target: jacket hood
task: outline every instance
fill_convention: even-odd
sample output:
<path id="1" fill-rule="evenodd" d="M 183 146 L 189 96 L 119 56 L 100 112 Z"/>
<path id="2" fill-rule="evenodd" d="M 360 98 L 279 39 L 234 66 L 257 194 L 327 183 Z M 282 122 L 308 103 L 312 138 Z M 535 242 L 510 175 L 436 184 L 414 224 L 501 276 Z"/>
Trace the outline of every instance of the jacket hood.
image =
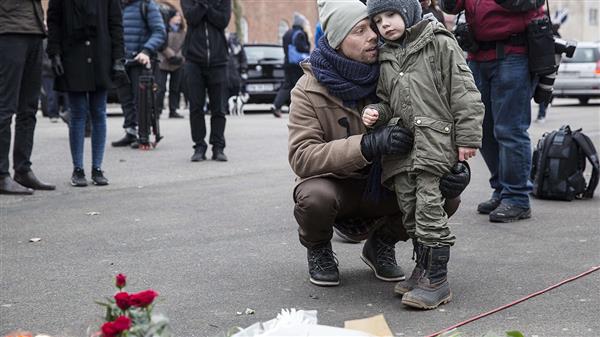
<path id="1" fill-rule="evenodd" d="M 392 48 L 384 48 L 380 49 L 379 61 L 392 61 L 396 63 L 397 59 L 393 51 L 398 48 L 404 48 L 407 55 L 417 52 L 435 39 L 435 34 L 443 34 L 453 38 L 455 36 L 450 32 L 440 23 L 436 21 L 423 20 L 415 25 L 407 29 L 405 33 L 404 40 L 400 43 L 393 41 L 386 41 L 385 45 Z"/>

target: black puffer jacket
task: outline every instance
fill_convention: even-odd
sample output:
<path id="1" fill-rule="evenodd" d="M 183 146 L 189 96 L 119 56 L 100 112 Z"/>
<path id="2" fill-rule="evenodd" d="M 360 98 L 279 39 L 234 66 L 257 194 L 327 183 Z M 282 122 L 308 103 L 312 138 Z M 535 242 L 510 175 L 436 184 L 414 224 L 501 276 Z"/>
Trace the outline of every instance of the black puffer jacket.
<path id="1" fill-rule="evenodd" d="M 183 54 L 187 60 L 206 67 L 226 65 L 228 60 L 228 46 L 224 31 L 230 21 L 231 15 L 231 0 L 181 0 L 181 7 L 188 25 L 188 29 L 184 43 Z"/>

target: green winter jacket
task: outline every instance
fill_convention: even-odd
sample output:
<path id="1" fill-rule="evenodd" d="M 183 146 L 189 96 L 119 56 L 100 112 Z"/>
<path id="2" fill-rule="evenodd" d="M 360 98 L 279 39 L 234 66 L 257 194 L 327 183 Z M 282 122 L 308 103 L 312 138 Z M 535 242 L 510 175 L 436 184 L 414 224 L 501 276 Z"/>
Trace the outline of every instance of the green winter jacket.
<path id="1" fill-rule="evenodd" d="M 379 58 L 381 65 L 377 94 L 382 99 L 381 103 L 368 106 L 379 111 L 379 118 L 374 127 L 397 123 L 411 130 L 414 135 L 414 146 L 410 154 L 405 156 L 383 156 L 382 161 L 382 182 L 387 183 L 388 179 L 401 172 L 423 170 L 440 176 L 448 172 L 458 159 L 458 146 L 476 148 L 481 146 L 484 106 L 470 70 L 466 63 L 463 53 L 452 34 L 445 29 L 440 23 L 423 20 L 407 30 L 403 44 L 387 42 L 381 48 Z"/>

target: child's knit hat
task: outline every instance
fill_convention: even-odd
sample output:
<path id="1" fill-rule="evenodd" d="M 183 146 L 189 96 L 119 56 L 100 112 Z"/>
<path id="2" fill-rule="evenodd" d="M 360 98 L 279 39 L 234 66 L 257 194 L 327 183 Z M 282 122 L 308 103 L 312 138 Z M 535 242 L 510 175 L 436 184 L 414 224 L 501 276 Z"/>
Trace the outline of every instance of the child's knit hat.
<path id="1" fill-rule="evenodd" d="M 418 0 L 367 0 L 367 6 L 368 14 L 371 19 L 378 14 L 387 11 L 393 11 L 399 13 L 403 19 L 405 24 L 405 28 L 409 28 L 421 20 L 422 12 L 421 6 Z"/>

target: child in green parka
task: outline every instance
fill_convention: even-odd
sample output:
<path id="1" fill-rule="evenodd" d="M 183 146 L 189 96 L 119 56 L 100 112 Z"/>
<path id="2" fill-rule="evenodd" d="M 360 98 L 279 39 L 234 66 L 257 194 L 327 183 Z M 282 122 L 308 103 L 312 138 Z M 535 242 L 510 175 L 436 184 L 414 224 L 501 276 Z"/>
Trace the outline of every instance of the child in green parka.
<path id="1" fill-rule="evenodd" d="M 381 66 L 377 93 L 382 102 L 365 107 L 363 111 L 363 122 L 368 128 L 396 124 L 409 129 L 414 133 L 414 147 L 408 156 L 383 156 L 382 161 L 382 182 L 395 191 L 400 208 L 403 214 L 403 223 L 413 242 L 417 258 L 416 265 L 409 279 L 396 284 L 395 292 L 403 295 L 402 304 L 423 309 L 432 309 L 451 300 L 452 294 L 447 279 L 447 266 L 450 248 L 456 241 L 448 226 L 448 218 L 443 206 L 445 201 L 439 189 L 440 177 L 449 172 L 456 163 L 473 157 L 481 144 L 484 107 L 470 70 L 454 37 L 438 22 L 421 19 L 421 7 L 418 0 L 369 0 L 367 4 L 369 16 L 376 26 L 385 43 L 380 50 L 379 59 Z"/>

